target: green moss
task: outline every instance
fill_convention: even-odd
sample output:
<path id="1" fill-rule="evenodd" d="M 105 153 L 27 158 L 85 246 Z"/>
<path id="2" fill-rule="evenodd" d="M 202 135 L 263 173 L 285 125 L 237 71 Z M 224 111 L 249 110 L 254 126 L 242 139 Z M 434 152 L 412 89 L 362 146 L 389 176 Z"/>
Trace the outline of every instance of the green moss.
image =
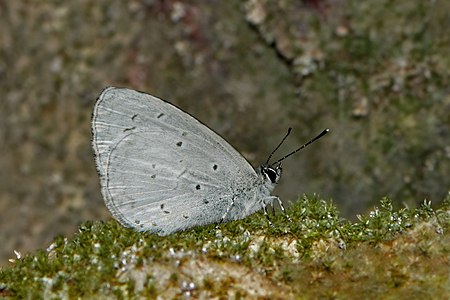
<path id="1" fill-rule="evenodd" d="M 296 295 L 335 297 L 381 295 L 387 292 L 399 295 L 409 289 L 415 290 L 428 289 L 422 295 L 437 298 L 444 295 L 450 254 L 449 213 L 450 196 L 445 199 L 441 208 L 434 210 L 427 201 L 417 209 L 394 209 L 390 200 L 384 197 L 380 202 L 380 206 L 367 215 L 360 216 L 357 222 L 351 222 L 340 217 L 334 205 L 315 195 L 310 197 L 304 196 L 288 210 L 292 223 L 281 213 L 271 216 L 274 226 L 270 228 L 261 212 L 243 220 L 220 225 L 218 230 L 214 225 L 201 227 L 164 237 L 143 233 L 124 228 L 114 221 L 102 222 L 87 222 L 81 226 L 77 235 L 70 241 L 62 237 L 57 237 L 48 249 L 15 260 L 12 266 L 3 268 L 0 274 L 1 296 L 13 298 L 46 298 L 111 296 L 119 299 L 139 296 L 154 297 L 161 294 L 177 297 L 185 293 L 192 295 L 226 296 L 231 290 L 233 295 L 245 297 L 252 295 L 252 284 L 277 284 L 280 288 L 259 288 L 253 293 L 281 297 Z"/>

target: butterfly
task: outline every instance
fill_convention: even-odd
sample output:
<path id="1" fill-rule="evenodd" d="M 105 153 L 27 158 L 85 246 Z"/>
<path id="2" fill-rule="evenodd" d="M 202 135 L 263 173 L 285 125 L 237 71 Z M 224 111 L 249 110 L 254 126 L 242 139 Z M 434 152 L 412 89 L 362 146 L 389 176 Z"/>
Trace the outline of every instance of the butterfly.
<path id="1" fill-rule="evenodd" d="M 124 88 L 109 87 L 102 91 L 94 107 L 92 118 L 92 144 L 103 197 L 107 207 L 115 218 L 124 226 L 134 228 L 139 231 L 148 231 L 162 235 L 166 235 L 196 226 L 242 219 L 262 209 L 267 217 L 267 205 L 277 200 L 284 212 L 281 200 L 270 194 L 280 179 L 282 172 L 281 161 L 326 134 L 329 130 L 325 130 L 315 138 L 274 163 L 269 164 L 269 160 L 290 132 L 285 137 L 262 166 L 255 168 L 236 150 L 220 136 L 193 117 L 170 103 L 148 94 Z"/>

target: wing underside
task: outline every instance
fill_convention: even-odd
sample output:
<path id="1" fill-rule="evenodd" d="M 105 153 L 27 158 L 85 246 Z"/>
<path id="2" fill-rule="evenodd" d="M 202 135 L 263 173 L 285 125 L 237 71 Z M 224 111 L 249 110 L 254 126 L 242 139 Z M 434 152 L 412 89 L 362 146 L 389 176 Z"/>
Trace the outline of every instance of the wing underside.
<path id="1" fill-rule="evenodd" d="M 257 175 L 250 164 L 230 145 L 218 135 L 195 119 L 174 106 L 150 95 L 126 89 L 108 88 L 100 96 L 95 106 L 93 118 L 93 145 L 104 198 L 110 211 L 125 226 L 166 234 L 197 225 L 218 222 L 235 196 L 235 191 L 255 180 Z"/>

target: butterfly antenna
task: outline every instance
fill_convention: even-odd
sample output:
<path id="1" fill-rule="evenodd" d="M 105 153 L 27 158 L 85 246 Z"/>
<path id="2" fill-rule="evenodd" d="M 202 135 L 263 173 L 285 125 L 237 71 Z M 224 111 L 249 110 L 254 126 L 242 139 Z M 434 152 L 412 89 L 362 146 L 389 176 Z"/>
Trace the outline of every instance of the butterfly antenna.
<path id="1" fill-rule="evenodd" d="M 268 164 L 270 160 L 273 155 L 279 148 L 283 143 L 287 137 L 288 137 L 291 132 L 292 128 L 288 128 L 288 132 L 287 133 L 278 145 L 272 152 L 269 156 L 266 162 L 266 166 Z"/>
<path id="2" fill-rule="evenodd" d="M 297 149 L 290 153 L 286 155 L 272 164 L 270 165 L 273 166 L 278 163 L 290 156 L 303 149 L 309 145 L 310 144 L 319 139 L 329 132 L 330 131 L 327 127 L 327 129 L 323 130 L 320 134 Z M 272 152 L 271 156 L 273 154 Z M 278 147 L 277 148 L 278 150 Z"/>

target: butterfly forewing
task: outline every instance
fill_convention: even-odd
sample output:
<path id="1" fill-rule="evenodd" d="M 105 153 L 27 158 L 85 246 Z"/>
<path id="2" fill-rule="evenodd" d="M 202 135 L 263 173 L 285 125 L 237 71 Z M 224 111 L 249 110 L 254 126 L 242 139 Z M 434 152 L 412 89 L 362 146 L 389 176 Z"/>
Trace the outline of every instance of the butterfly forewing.
<path id="1" fill-rule="evenodd" d="M 96 104 L 93 116 L 93 145 L 104 198 L 108 207 L 116 218 L 123 224 L 130 227 L 166 234 L 193 226 L 217 222 L 230 204 L 237 190 L 254 185 L 257 177 L 253 168 L 236 150 L 218 135 L 194 118 L 172 105 L 155 97 L 128 89 L 108 88 L 103 91 Z"/>

